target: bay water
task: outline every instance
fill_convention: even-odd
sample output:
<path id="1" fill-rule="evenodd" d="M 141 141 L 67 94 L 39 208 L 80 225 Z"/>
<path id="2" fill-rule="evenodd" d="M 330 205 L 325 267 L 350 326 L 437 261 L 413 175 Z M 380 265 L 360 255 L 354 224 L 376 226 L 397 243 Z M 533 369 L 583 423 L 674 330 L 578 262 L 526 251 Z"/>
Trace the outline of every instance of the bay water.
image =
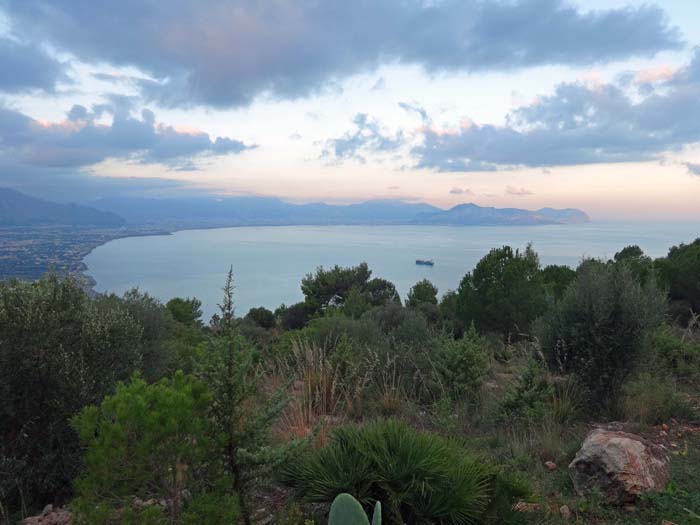
<path id="1" fill-rule="evenodd" d="M 216 312 L 226 274 L 231 265 L 234 270 L 236 314 L 242 316 L 253 306 L 264 306 L 273 310 L 282 303 L 291 304 L 303 299 L 300 287 L 301 279 L 319 266 L 348 266 L 367 262 L 374 276 L 385 278 L 394 283 L 404 299 L 411 286 L 426 277 L 439 288 L 440 293 L 457 288 L 462 277 L 492 248 L 508 245 L 522 249 L 531 241 L 543 264 L 564 264 L 575 267 L 583 257 L 612 258 L 617 251 L 630 244 L 637 244 L 649 255 L 655 257 L 666 255 L 671 246 L 700 237 L 700 223 L 614 223 L 592 222 L 578 225 L 554 225 L 525 227 L 497 226 L 452 227 L 446 226 L 311 226 L 247 227 L 179 231 L 171 235 L 123 238 L 109 242 L 95 249 L 84 259 L 89 275 L 96 279 L 96 291 L 121 293 L 136 287 L 165 302 L 172 297 L 198 297 L 202 302 L 206 320 Z M 434 266 L 418 266 L 415 259 L 433 259 Z"/>

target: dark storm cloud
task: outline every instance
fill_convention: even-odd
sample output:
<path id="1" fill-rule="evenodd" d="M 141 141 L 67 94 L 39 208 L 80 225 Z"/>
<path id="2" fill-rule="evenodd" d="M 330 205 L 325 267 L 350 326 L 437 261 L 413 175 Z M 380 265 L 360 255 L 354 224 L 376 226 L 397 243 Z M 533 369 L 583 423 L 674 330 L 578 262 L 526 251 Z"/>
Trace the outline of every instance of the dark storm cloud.
<path id="1" fill-rule="evenodd" d="M 22 43 L 6 37 L 0 37 L 0 91 L 7 93 L 22 93 L 35 90 L 42 90 L 48 92 L 53 92 L 58 82 L 69 80 L 66 72 L 66 65 L 53 58 L 43 51 L 31 45 Z"/>
<path id="2" fill-rule="evenodd" d="M 657 159 L 666 151 L 678 151 L 687 145 L 700 142 L 700 52 L 696 51 L 690 65 L 680 70 L 668 79 L 635 96 L 620 85 L 610 84 L 591 86 L 580 83 L 566 83 L 558 86 L 553 95 L 539 98 L 535 103 L 518 108 L 507 116 L 507 126 L 468 124 L 455 131 L 426 130 L 421 144 L 412 149 L 419 166 L 444 171 L 474 171 L 491 170 L 517 166 L 538 167 L 595 163 L 609 163 Z"/>
<path id="3" fill-rule="evenodd" d="M 239 153 L 251 147 L 239 141 L 223 137 L 211 138 L 208 134 L 198 131 L 180 131 L 173 127 L 156 123 L 155 116 L 150 110 L 144 109 L 138 119 L 122 108 L 108 104 L 96 106 L 92 111 L 82 106 L 76 105 L 68 112 L 66 121 L 53 123 L 39 122 L 11 108 L 0 108 L 0 158 L 11 159 L 21 165 L 51 168 L 78 168 L 92 165 L 109 158 L 129 159 L 145 163 L 160 163 L 176 168 L 192 165 L 194 158 Z M 106 112 L 112 114 L 112 121 L 108 124 L 97 121 Z"/>
<path id="4" fill-rule="evenodd" d="M 87 62 L 137 67 L 154 79 L 136 80 L 147 97 L 167 106 L 205 105 L 223 107 L 246 105 L 263 92 L 284 99 L 308 95 L 348 75 L 371 70 L 382 64 L 417 64 L 430 72 L 504 70 L 547 64 L 583 65 L 637 56 L 650 56 L 661 50 L 677 49 L 683 44 L 677 28 L 669 26 L 662 9 L 646 6 L 583 12 L 562 0 L 514 0 L 510 1 L 448 0 L 429 2 L 422 0 L 329 0 L 325 1 L 185 0 L 166 2 L 159 0 L 0 0 L 11 22 L 14 31 L 32 41 L 46 42 Z"/>

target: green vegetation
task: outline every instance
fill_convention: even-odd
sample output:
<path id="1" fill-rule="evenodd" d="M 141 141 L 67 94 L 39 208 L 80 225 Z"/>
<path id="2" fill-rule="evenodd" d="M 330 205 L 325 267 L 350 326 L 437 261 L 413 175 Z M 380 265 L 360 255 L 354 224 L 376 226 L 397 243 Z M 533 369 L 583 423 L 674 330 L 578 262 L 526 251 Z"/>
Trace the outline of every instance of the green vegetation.
<path id="1" fill-rule="evenodd" d="M 536 330 L 543 351 L 551 368 L 559 368 L 562 373 L 576 375 L 586 387 L 594 404 L 609 407 L 618 394 L 617 390 L 633 369 L 633 365 L 639 357 L 641 345 L 645 334 L 662 324 L 666 306 L 666 296 L 653 279 L 642 284 L 627 265 L 616 266 L 595 261 L 583 261 L 577 272 L 577 278 L 567 289 L 562 298 L 540 321 Z"/>
<path id="2" fill-rule="evenodd" d="M 346 493 L 341 493 L 334 499 L 330 509 L 328 521 L 330 525 L 362 525 L 364 524 L 369 525 L 369 521 L 362 507 L 358 501 L 350 495 Z M 372 521 L 372 525 L 381 525 L 381 504 L 378 500 L 375 505 Z"/>
<path id="3" fill-rule="evenodd" d="M 473 271 L 465 276 L 460 284 L 458 291 L 457 313 L 459 318 L 466 327 L 473 322 L 480 331 L 496 332 L 510 336 L 515 336 L 527 330 L 531 322 L 545 311 L 546 305 L 545 289 L 538 256 L 529 245 L 523 253 L 506 246 L 499 249 L 493 249 L 478 263 Z"/>
<path id="4" fill-rule="evenodd" d="M 219 313 L 205 323 L 197 298 L 174 298 L 165 305 L 136 289 L 124 295 L 87 296 L 76 282 L 49 275 L 35 282 L 0 282 L 0 522 L 4 525 L 41 510 L 47 502 L 68 507 L 77 523 L 274 523 L 296 525 L 331 522 L 380 523 L 508 524 L 568 522 L 559 507 L 566 506 L 570 523 L 691 523 L 700 512 L 700 428 L 696 424 L 700 402 L 700 318 L 698 314 L 700 241 L 672 248 L 668 257 L 652 260 L 634 245 L 621 249 L 611 261 L 585 260 L 576 268 L 541 266 L 533 247 L 492 249 L 454 290 L 441 294 L 427 279 L 414 284 L 403 303 L 392 283 L 373 277 L 366 263 L 352 268 L 320 268 L 302 280 L 303 302 L 275 309 L 253 308 L 242 318 L 234 317 L 233 273 L 227 275 Z M 592 424 L 611 422 L 663 445 L 671 452 L 673 481 L 663 491 L 639 498 L 633 514 L 594 495 L 577 497 L 566 469 Z"/>
<path id="5" fill-rule="evenodd" d="M 212 461 L 218 452 L 206 413 L 212 399 L 204 384 L 178 371 L 172 380 L 164 379 L 150 386 L 136 375 L 129 383 L 118 385 L 115 395 L 106 397 L 100 407 L 87 407 L 73 419 L 73 424 L 86 448 L 83 472 L 75 482 L 76 494 L 72 506 L 80 523 L 105 523 L 119 519 L 126 523 L 185 523 L 196 518 L 198 523 L 228 523 L 214 518 L 204 504 L 207 498 L 217 497 L 216 510 L 235 520 L 238 516 L 238 502 L 225 473 L 218 461 Z"/>
<path id="6" fill-rule="evenodd" d="M 349 426 L 336 429 L 329 444 L 323 448 L 310 451 L 287 467 L 282 474 L 283 482 L 294 487 L 300 498 L 315 502 L 332 502 L 338 493 L 345 491 L 355 495 L 360 503 L 369 509 L 378 501 L 383 503 L 385 521 L 392 524 L 413 523 L 504 523 L 503 516 L 509 516 L 518 497 L 524 496 L 522 488 L 514 483 L 508 485 L 509 497 L 498 501 L 503 507 L 495 509 L 492 503 L 496 484 L 502 491 L 506 485 L 497 471 L 482 460 L 469 454 L 455 442 L 436 435 L 418 432 L 404 424 L 389 420 L 362 426 Z"/>

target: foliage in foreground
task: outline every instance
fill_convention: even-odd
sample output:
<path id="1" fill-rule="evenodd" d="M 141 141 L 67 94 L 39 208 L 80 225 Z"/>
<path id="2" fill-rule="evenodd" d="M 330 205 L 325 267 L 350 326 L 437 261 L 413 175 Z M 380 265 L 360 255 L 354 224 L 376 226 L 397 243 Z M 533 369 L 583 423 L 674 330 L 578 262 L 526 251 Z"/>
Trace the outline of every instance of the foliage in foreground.
<path id="1" fill-rule="evenodd" d="M 641 354 L 640 349 L 646 335 L 662 323 L 666 307 L 666 298 L 653 279 L 641 284 L 627 265 L 614 266 L 595 261 L 586 261 L 578 268 L 576 280 L 569 286 L 561 300 L 553 306 L 540 322 L 536 331 L 551 369 L 567 374 L 573 373 L 587 389 L 593 403 L 599 408 L 608 407 L 614 402 L 621 386 L 632 371 Z"/>
<path id="2" fill-rule="evenodd" d="M 366 514 L 360 503 L 348 493 L 340 493 L 334 500 L 331 506 L 328 522 L 329 525 L 369 525 L 369 521 Z M 372 520 L 372 525 L 381 525 L 381 504 L 378 500 L 375 505 Z"/>
<path id="3" fill-rule="evenodd" d="M 72 422 L 86 447 L 84 471 L 76 482 L 77 497 L 72 504 L 79 523 L 107 523 L 114 520 L 125 523 L 227 523 L 238 517 L 238 499 L 230 490 L 231 482 L 222 466 L 210 422 L 206 416 L 211 397 L 204 384 L 179 372 L 170 380 L 165 379 L 151 386 L 136 375 L 128 384 L 119 384 L 114 395 L 106 397 L 100 406 L 87 407 Z"/>
<path id="4" fill-rule="evenodd" d="M 143 328 L 136 321 L 124 304 L 90 299 L 75 282 L 50 275 L 34 283 L 12 281 L 0 284 L 0 495 L 5 507 L 24 510 L 68 495 L 70 484 L 80 466 L 80 451 L 77 437 L 67 421 L 87 405 L 100 402 L 117 381 L 127 379 L 133 371 L 142 369 L 144 362 Z"/>
<path id="5" fill-rule="evenodd" d="M 328 445 L 320 449 L 311 450 L 288 465 L 281 474 L 282 482 L 294 488 L 299 495 L 307 501 L 330 504 L 337 495 L 344 492 L 352 494 L 368 510 L 379 500 L 383 509 L 383 519 L 392 524 L 442 523 L 459 524 L 486 523 L 517 523 L 518 515 L 511 510 L 516 499 L 524 496 L 525 491 L 519 483 L 508 479 L 480 459 L 470 455 L 456 443 L 433 434 L 416 431 L 403 423 L 390 420 L 371 423 L 364 426 L 346 426 L 335 430 Z"/>

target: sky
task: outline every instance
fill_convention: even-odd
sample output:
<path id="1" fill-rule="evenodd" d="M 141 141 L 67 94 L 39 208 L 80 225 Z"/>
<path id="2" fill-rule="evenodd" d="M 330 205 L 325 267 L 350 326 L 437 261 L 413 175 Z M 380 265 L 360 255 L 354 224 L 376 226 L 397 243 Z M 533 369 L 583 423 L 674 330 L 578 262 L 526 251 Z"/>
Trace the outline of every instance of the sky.
<path id="1" fill-rule="evenodd" d="M 498 207 L 579 207 L 596 219 L 700 220 L 700 1 L 668 0 L 656 3 L 628 0 L 490 0 L 133 0 L 0 0 L 0 184 L 54 200 L 85 202 L 109 196 L 265 195 L 296 202 L 344 203 L 386 198 L 428 202 L 444 208 L 465 202 Z"/>

